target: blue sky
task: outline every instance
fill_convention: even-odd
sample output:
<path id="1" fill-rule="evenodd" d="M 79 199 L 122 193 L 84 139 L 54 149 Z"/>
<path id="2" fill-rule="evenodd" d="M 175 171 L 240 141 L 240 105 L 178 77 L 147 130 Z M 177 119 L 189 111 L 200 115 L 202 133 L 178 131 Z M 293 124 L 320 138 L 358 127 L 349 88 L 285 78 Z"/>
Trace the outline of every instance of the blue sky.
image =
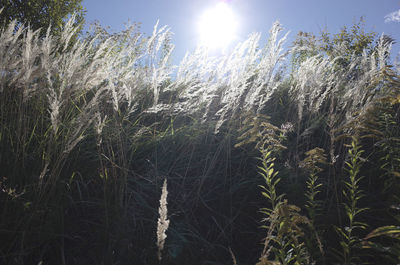
<path id="1" fill-rule="evenodd" d="M 251 32 L 262 32 L 265 40 L 269 30 L 275 20 L 279 20 L 286 31 L 291 31 L 289 36 L 292 41 L 299 30 L 317 33 L 324 29 L 336 34 L 342 26 L 350 26 L 364 16 L 367 30 L 390 35 L 397 40 L 393 51 L 398 54 L 400 43 L 400 13 L 392 13 L 400 10 L 400 0 L 226 0 L 234 11 L 238 19 L 237 41 L 244 40 Z M 192 51 L 198 43 L 199 39 L 197 27 L 197 23 L 204 11 L 218 4 L 222 0 L 147 0 L 143 1 L 133 0 L 83 0 L 82 4 L 87 9 L 86 22 L 90 23 L 96 20 L 103 26 L 110 26 L 112 30 L 118 31 L 124 28 L 124 22 L 141 22 L 141 31 L 147 34 L 151 33 L 154 26 L 158 19 L 161 25 L 168 25 L 174 34 L 172 40 L 175 45 L 174 61 L 179 62 L 187 51 Z"/>

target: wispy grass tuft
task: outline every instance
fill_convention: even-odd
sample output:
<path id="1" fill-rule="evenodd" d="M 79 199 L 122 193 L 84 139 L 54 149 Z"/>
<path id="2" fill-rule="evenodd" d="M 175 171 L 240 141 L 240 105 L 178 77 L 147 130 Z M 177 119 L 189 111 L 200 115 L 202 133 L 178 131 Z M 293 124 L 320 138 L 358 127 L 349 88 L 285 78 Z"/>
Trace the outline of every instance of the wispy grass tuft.
<path id="1" fill-rule="evenodd" d="M 166 238 L 167 238 L 166 232 L 169 226 L 169 222 L 167 214 L 167 197 L 168 193 L 167 188 L 167 180 L 165 179 L 163 184 L 161 196 L 160 201 L 159 211 L 159 215 L 157 229 L 157 236 L 158 258 L 160 262 L 162 259 L 162 252 L 164 248 Z"/>

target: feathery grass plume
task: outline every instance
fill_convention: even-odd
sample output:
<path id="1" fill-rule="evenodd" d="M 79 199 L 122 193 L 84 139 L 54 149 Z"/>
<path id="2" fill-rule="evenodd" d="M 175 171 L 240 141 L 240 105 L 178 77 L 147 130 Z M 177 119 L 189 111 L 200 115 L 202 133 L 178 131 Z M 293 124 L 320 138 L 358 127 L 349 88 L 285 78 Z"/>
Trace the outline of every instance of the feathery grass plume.
<path id="1" fill-rule="evenodd" d="M 267 44 L 263 48 L 257 49 L 260 37 L 256 34 L 249 37 L 247 41 L 237 46 L 230 56 L 226 64 L 227 68 L 228 77 L 226 89 L 221 94 L 221 98 L 220 102 L 221 106 L 220 110 L 215 114 L 219 119 L 217 124 L 216 131 L 227 121 L 231 118 L 236 116 L 239 111 L 254 111 L 258 114 L 267 101 L 278 86 L 280 82 L 279 74 L 282 66 L 281 64 L 287 55 L 283 51 L 283 45 L 286 39 L 287 35 L 278 40 L 279 33 L 283 30 L 279 22 L 275 22 L 272 26 Z"/>
<path id="2" fill-rule="evenodd" d="M 352 117 L 352 113 L 357 110 L 366 106 L 380 90 L 375 88 L 379 81 L 376 77 L 378 76 L 381 70 L 385 68 L 391 46 L 391 42 L 385 42 L 383 36 L 379 40 L 373 52 L 368 53 L 365 49 L 361 54 L 352 54 L 348 64 L 342 66 L 340 63 L 346 53 L 347 49 L 344 45 L 336 47 L 336 57 L 327 57 L 322 54 L 318 54 L 310 57 L 304 60 L 292 76 L 294 81 L 290 92 L 298 102 L 298 116 L 300 120 L 303 116 L 304 106 L 308 107 L 308 110 L 314 113 L 318 112 L 326 101 L 333 96 L 336 102 L 335 111 L 336 114 L 343 113 L 348 122 Z M 296 52 L 296 47 L 291 51 Z"/>
<path id="3" fill-rule="evenodd" d="M 167 236 L 166 233 L 167 230 L 169 225 L 169 221 L 167 218 L 167 193 L 168 195 L 167 186 L 167 179 L 165 179 L 163 184 L 161 198 L 160 197 L 159 215 L 157 229 L 157 236 L 158 258 L 160 262 L 162 258 L 162 251 L 164 248 L 165 240 Z"/>
<path id="4" fill-rule="evenodd" d="M 15 21 L 8 25 L 0 29 L 0 122 L 0 141 L 1 149 L 14 155 L 6 159 L 0 155 L 2 165 L 7 164 L 6 173 L 16 184 L 27 185 L 31 200 L 48 210 L 46 218 L 63 218 L 62 198 L 69 189 L 62 189 L 67 182 L 65 178 L 72 166 L 69 155 L 84 138 L 93 136 L 87 132 L 93 127 L 100 134 L 106 117 L 117 113 L 122 116 L 121 120 L 126 122 L 129 115 L 137 110 L 143 111 L 149 104 L 142 104 L 143 98 L 140 94 L 147 94 L 149 89 L 160 85 L 166 80 L 170 70 L 166 64 L 171 53 L 161 56 L 162 51 L 161 47 L 167 42 L 167 30 L 157 31 L 153 39 L 156 43 L 147 50 L 143 36 L 129 30 L 120 35 L 113 36 L 96 32 L 91 36 L 73 42 L 69 41 L 77 28 L 68 22 L 59 36 L 53 36 L 48 29 L 46 36 L 40 37 L 28 27 L 21 26 L 15 31 Z M 110 162 L 122 168 L 127 167 L 120 162 L 128 160 L 119 149 L 116 153 L 114 146 L 109 149 L 111 154 L 104 153 L 104 157 L 111 157 Z M 2 249 L 13 249 L 19 241 L 15 239 Z M 29 229 L 32 218 L 27 218 L 28 222 L 23 229 Z M 125 193 L 118 189 L 118 197 L 124 197 Z M 112 136 L 107 136 L 107 144 L 113 142 Z M 123 181 L 118 179 L 118 185 L 123 187 Z M 106 140 L 104 135 L 98 135 L 99 139 Z M 33 180 L 32 176 L 39 176 L 39 180 Z M 61 228 L 50 227 L 48 231 Z M 32 248 L 27 244 L 20 247 Z M 54 236 L 47 234 L 43 238 Z M 41 241 L 38 245 L 48 243 Z M 140 110 L 137 106 L 144 106 Z M 57 234 L 63 233 L 57 230 Z"/>
<path id="5" fill-rule="evenodd" d="M 281 25 L 277 22 L 271 27 L 268 44 L 259 49 L 260 34 L 253 34 L 245 41 L 239 44 L 229 52 L 217 58 L 210 56 L 208 50 L 203 47 L 199 47 L 191 54 L 187 53 L 178 67 L 176 80 L 165 89 L 178 94 L 178 101 L 172 104 L 175 112 L 185 114 L 202 113 L 202 122 L 217 120 L 216 131 L 231 118 L 235 116 L 243 110 L 259 112 L 280 82 L 280 74 L 286 54 L 282 50 L 287 34 L 279 40 L 278 36 L 282 29 Z M 157 103 L 157 98 L 160 93 L 154 90 L 156 86 L 152 84 L 155 98 L 154 102 Z M 163 75 L 156 73 L 161 79 Z M 156 106 L 152 107 L 157 110 Z"/>
<path id="6" fill-rule="evenodd" d="M 150 66 L 152 71 L 149 75 L 151 79 L 150 81 L 151 85 L 151 89 L 153 92 L 153 107 L 158 104 L 159 98 L 161 91 L 161 84 L 168 79 L 172 72 L 172 68 L 168 64 L 171 54 L 174 48 L 168 41 L 171 34 L 166 26 L 164 26 L 158 29 L 158 20 L 154 27 L 152 36 L 148 39 L 147 44 L 147 50 L 150 56 L 151 61 Z M 161 48 L 165 45 L 167 45 L 166 52 L 162 55 Z"/>
<path id="7" fill-rule="evenodd" d="M 97 136 L 97 143 L 98 147 L 102 142 L 102 138 L 101 136 L 104 126 L 106 125 L 107 115 L 105 115 L 102 119 L 100 112 L 96 112 L 95 116 L 96 120 L 95 124 L 95 128 Z"/>

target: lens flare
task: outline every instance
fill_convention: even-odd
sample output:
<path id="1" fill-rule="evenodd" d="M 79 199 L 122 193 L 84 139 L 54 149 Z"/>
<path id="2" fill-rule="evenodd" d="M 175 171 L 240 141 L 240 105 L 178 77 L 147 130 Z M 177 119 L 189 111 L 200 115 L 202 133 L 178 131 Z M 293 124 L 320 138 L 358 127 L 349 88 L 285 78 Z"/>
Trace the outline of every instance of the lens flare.
<path id="1" fill-rule="evenodd" d="M 235 38 L 237 25 L 237 20 L 232 9 L 230 7 L 226 2 L 220 2 L 213 8 L 206 11 L 201 17 L 198 24 L 200 39 L 201 44 L 211 48 L 223 48 L 227 47 L 230 42 Z"/>

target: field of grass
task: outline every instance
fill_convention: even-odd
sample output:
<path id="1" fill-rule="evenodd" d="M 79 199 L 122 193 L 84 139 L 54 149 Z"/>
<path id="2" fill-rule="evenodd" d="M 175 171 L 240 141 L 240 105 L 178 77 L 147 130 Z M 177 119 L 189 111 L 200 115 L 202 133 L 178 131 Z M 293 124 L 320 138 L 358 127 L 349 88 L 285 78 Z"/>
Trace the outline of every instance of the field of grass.
<path id="1" fill-rule="evenodd" d="M 265 43 L 257 32 L 223 56 L 212 57 L 201 47 L 189 54 L 176 66 L 170 62 L 173 49 L 168 28 L 156 25 L 151 36 L 142 35 L 134 25 L 119 33 L 110 34 L 100 27 L 76 41 L 73 37 L 77 29 L 70 21 L 60 35 L 54 36 L 49 32 L 42 38 L 28 27 L 17 28 L 12 23 L 0 31 L 0 264 L 111 264 L 258 264 L 400 264 L 400 68 L 389 61 L 391 44 L 389 37 L 363 33 L 359 24 L 324 38 L 301 32 L 289 50 L 283 48 L 286 38 L 279 23 L 273 25 Z"/>

